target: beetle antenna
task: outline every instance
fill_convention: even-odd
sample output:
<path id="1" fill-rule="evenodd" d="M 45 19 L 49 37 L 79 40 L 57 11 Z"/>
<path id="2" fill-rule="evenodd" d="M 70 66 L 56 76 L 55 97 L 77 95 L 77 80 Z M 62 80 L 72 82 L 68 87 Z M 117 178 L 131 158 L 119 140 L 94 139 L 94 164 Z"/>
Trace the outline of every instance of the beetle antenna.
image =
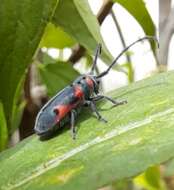
<path id="1" fill-rule="evenodd" d="M 145 40 L 153 40 L 157 43 L 158 49 L 159 47 L 159 43 L 156 37 L 154 36 L 146 36 L 144 37 L 139 39 L 128 46 L 124 49 L 123 50 L 115 59 L 112 63 L 108 68 L 108 69 L 97 76 L 97 78 L 100 78 L 106 75 L 110 70 L 117 62 L 118 59 L 131 47 L 137 43 L 142 41 Z"/>
<path id="2" fill-rule="evenodd" d="M 94 72 L 95 66 L 96 68 L 97 60 L 98 57 L 101 53 L 101 48 L 102 48 L 101 44 L 97 44 L 99 45 L 97 46 L 95 55 L 93 64 L 91 69 L 90 74 L 93 74 Z"/>

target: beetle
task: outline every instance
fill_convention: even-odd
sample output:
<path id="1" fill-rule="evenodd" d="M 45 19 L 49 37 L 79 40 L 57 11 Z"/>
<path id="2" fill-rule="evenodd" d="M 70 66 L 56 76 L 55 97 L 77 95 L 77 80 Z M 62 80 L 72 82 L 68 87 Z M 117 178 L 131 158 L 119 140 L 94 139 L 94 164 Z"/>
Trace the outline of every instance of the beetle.
<path id="1" fill-rule="evenodd" d="M 118 59 L 132 46 L 138 42 L 148 39 L 149 40 L 153 40 L 157 41 L 154 36 L 146 36 L 139 39 L 128 46 L 119 54 L 107 69 L 107 70 L 103 72 L 97 76 L 93 73 L 96 67 L 98 57 L 101 52 L 101 45 L 99 44 L 96 51 L 93 63 L 91 70 L 89 74 L 79 76 L 73 83 L 63 89 L 63 90 L 59 92 L 44 105 L 39 112 L 36 118 L 34 130 L 35 130 L 36 134 L 42 137 L 54 133 L 54 131 L 64 126 L 68 123 L 70 123 L 71 130 L 73 139 L 75 139 L 76 135 L 75 120 L 79 113 L 80 113 L 83 106 L 89 106 L 96 115 L 98 119 L 104 122 L 107 122 L 100 114 L 97 109 L 95 103 L 101 99 L 105 99 L 111 102 L 114 106 L 121 105 L 127 103 L 126 99 L 122 101 L 117 101 L 109 97 L 104 95 L 100 95 L 99 92 L 100 82 L 101 78 L 108 74 L 111 68 L 116 64 Z"/>

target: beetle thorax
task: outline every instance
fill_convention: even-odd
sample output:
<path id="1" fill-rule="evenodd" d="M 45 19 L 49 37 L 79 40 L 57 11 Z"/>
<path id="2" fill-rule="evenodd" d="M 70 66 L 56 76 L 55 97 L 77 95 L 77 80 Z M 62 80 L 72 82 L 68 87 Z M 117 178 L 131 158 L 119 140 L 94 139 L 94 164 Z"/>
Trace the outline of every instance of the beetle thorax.
<path id="1" fill-rule="evenodd" d="M 78 86 L 80 87 L 84 94 L 85 99 L 89 99 L 94 92 L 95 88 L 95 85 L 93 79 L 90 75 L 84 75 L 79 77 L 74 81 L 73 85 Z"/>

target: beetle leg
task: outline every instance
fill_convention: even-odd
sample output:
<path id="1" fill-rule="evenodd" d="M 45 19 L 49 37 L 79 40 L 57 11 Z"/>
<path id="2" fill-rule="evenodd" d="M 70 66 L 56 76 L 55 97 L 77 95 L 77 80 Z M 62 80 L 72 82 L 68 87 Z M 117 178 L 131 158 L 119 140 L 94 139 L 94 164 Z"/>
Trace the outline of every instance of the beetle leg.
<path id="1" fill-rule="evenodd" d="M 76 134 L 75 123 L 75 117 L 76 111 L 75 110 L 71 110 L 71 128 L 72 138 L 75 139 L 76 138 Z"/>
<path id="2" fill-rule="evenodd" d="M 95 101 L 87 101 L 85 102 L 87 106 L 88 104 L 90 106 L 92 111 L 95 112 L 98 119 L 99 120 L 104 122 L 107 123 L 107 120 L 106 120 L 102 117 L 98 111 L 94 102 Z"/>
<path id="3" fill-rule="evenodd" d="M 99 95 L 97 96 L 92 98 L 93 101 L 98 101 L 102 99 L 106 99 L 107 100 L 114 104 L 114 106 L 122 105 L 127 103 L 127 101 L 125 100 L 121 101 L 117 101 L 109 97 L 103 95 Z"/>

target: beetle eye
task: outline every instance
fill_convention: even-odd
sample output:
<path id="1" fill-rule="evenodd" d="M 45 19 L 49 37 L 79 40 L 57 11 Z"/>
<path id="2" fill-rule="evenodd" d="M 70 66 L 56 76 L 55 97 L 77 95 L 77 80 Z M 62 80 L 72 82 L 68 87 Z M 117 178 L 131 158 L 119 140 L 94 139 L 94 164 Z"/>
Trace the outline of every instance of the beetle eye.
<path id="1" fill-rule="evenodd" d="M 59 110 L 56 108 L 52 111 L 57 115 L 59 114 Z"/>

